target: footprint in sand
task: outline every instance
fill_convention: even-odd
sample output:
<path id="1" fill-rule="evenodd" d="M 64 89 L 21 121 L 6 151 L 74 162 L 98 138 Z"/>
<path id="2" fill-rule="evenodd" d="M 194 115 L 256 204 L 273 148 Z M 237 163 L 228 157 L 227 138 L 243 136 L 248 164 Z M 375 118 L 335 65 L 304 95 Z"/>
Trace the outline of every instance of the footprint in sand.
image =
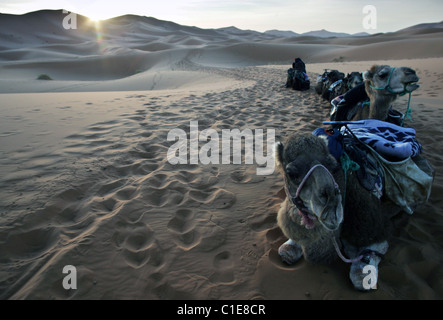
<path id="1" fill-rule="evenodd" d="M 219 182 L 219 168 L 213 168 L 208 172 L 201 173 L 200 169 L 192 171 L 190 170 L 183 170 L 179 171 L 177 175 L 175 176 L 177 180 L 189 186 L 194 189 L 201 190 L 207 190 Z"/>
<path id="2" fill-rule="evenodd" d="M 144 183 L 153 187 L 154 188 L 161 189 L 165 187 L 165 186 L 168 182 L 168 175 L 161 173 L 157 173 L 159 174 L 154 174 L 147 178 L 144 182 Z"/>
<path id="3" fill-rule="evenodd" d="M 177 244 L 177 246 L 185 250 L 188 250 L 196 246 L 200 241 L 200 235 L 195 229 L 194 213 L 188 209 L 181 209 L 176 212 L 174 217 L 170 220 L 167 226 L 168 230 L 174 235 L 173 241 Z"/>
<path id="4" fill-rule="evenodd" d="M 221 188 L 219 189 L 215 189 L 207 191 L 199 190 L 191 190 L 189 193 L 189 200 L 192 200 L 201 206 L 208 209 L 227 209 L 231 207 L 235 204 L 236 200 L 236 196 L 231 192 Z"/>
<path id="5" fill-rule="evenodd" d="M 248 219 L 249 221 L 250 226 L 253 231 L 259 232 L 273 228 L 276 224 L 276 217 L 275 213 L 268 213 L 267 215 L 259 214 L 253 215 Z"/>
<path id="6" fill-rule="evenodd" d="M 231 173 L 230 176 L 233 182 L 241 184 L 252 183 L 257 183 L 262 181 L 266 179 L 264 176 L 258 176 L 256 173 L 256 168 L 254 167 L 253 169 L 249 168 L 236 170 Z"/>
<path id="7" fill-rule="evenodd" d="M 215 269 L 215 271 L 209 278 L 210 281 L 214 283 L 221 283 L 226 284 L 231 283 L 235 281 L 234 268 L 234 264 L 228 251 L 223 251 L 215 256 L 213 261 L 213 265 Z"/>
<path id="8" fill-rule="evenodd" d="M 143 159 L 150 160 L 158 160 L 162 159 L 167 152 L 167 148 L 163 146 L 158 144 L 154 144 L 150 142 L 144 142 L 142 143 L 141 143 L 135 148 L 134 155 L 138 156 Z"/>
<path id="9" fill-rule="evenodd" d="M 154 231 L 147 225 L 141 222 L 133 224 L 130 224 L 121 222 L 118 227 L 112 238 L 113 244 L 120 250 L 124 260 L 130 266 L 135 269 L 137 269 L 149 263 L 150 265 L 157 266 L 162 263 L 162 256 L 154 237 Z"/>
<path id="10" fill-rule="evenodd" d="M 226 243 L 227 231 L 212 221 L 211 218 L 199 219 L 196 218 L 197 214 L 199 217 L 208 216 L 208 212 L 202 211 L 192 211 L 189 209 L 178 209 L 174 216 L 169 222 L 167 226 L 169 232 L 173 235 L 172 239 L 176 245 L 184 251 L 197 250 L 204 252 L 211 252 Z"/>

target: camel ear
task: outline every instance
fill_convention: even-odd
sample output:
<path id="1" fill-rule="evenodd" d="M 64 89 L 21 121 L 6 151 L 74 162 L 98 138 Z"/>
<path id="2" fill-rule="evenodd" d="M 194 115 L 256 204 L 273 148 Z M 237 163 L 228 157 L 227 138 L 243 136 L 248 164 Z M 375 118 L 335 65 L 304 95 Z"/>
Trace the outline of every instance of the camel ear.
<path id="1" fill-rule="evenodd" d="M 373 74 L 369 71 L 365 71 L 362 76 L 363 76 L 363 80 L 370 80 L 373 76 Z"/>
<path id="2" fill-rule="evenodd" d="M 284 146 L 282 142 L 278 141 L 275 145 L 275 155 L 277 167 L 282 167 L 283 161 Z"/>

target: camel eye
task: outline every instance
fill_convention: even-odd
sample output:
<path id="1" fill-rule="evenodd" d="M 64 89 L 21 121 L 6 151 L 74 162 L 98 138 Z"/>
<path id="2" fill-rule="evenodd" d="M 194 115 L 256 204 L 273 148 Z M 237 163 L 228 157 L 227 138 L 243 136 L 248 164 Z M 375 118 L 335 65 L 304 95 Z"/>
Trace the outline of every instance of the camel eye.
<path id="1" fill-rule="evenodd" d="M 290 164 L 286 167 L 286 173 L 290 179 L 296 179 L 298 175 L 298 171 L 296 167 L 294 165 Z"/>
<path id="2" fill-rule="evenodd" d="M 378 76 L 382 79 L 386 78 L 388 76 L 389 72 L 388 70 L 381 70 L 378 74 Z"/>
<path id="3" fill-rule="evenodd" d="M 295 169 L 290 167 L 286 169 L 286 174 L 287 174 L 289 178 L 294 179 L 297 177 L 297 173 L 296 170 L 293 170 Z"/>

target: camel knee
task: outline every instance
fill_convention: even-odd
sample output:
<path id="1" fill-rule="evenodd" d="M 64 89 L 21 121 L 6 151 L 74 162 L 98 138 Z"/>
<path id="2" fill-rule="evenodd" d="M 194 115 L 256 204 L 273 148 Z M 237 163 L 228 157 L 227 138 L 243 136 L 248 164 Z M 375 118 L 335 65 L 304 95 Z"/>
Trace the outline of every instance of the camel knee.
<path id="1" fill-rule="evenodd" d="M 302 257 L 303 253 L 301 246 L 299 245 L 294 241 L 290 239 L 284 243 L 279 247 L 278 252 L 283 262 L 284 262 L 290 265 L 294 263 L 300 259 Z"/>

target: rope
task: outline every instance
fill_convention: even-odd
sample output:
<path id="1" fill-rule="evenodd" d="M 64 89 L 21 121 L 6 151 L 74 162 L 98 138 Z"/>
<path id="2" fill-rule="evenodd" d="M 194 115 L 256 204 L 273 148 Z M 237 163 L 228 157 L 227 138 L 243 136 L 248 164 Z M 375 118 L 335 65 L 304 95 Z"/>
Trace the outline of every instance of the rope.
<path id="1" fill-rule="evenodd" d="M 322 164 L 319 164 L 315 165 L 309 170 L 305 176 L 297 189 L 295 197 L 298 198 L 302 188 L 314 170 L 318 167 L 320 167 L 324 169 L 331 179 L 333 183 L 335 188 L 338 189 L 339 187 L 330 171 L 324 166 Z"/>
<path id="2" fill-rule="evenodd" d="M 371 263 L 367 260 L 370 256 L 375 257 L 377 257 L 383 260 L 385 256 L 379 252 L 370 249 L 366 249 L 362 250 L 356 258 L 350 259 L 347 258 L 341 253 L 339 245 L 338 245 L 336 237 L 332 234 L 332 241 L 337 254 L 343 262 L 348 263 L 353 263 L 358 262 L 363 260 L 363 262 L 367 264 Z"/>
<path id="3" fill-rule="evenodd" d="M 384 87 L 375 87 L 371 85 L 369 85 L 372 89 L 377 90 L 386 90 L 391 93 L 394 93 L 395 95 L 395 92 L 393 92 L 390 86 L 390 84 L 391 78 L 393 73 L 396 68 L 395 67 L 391 69 L 386 86 Z"/>
<path id="4" fill-rule="evenodd" d="M 412 118 L 412 110 L 410 106 L 412 92 L 408 92 L 409 94 L 408 102 L 408 106 L 405 114 L 402 120 L 401 125 L 402 127 L 404 123 L 404 119 L 407 118 L 412 121 L 413 121 Z"/>
<path id="5" fill-rule="evenodd" d="M 344 172 L 344 182 L 343 203 L 343 209 L 345 206 L 346 199 L 347 181 L 347 173 L 349 170 L 356 171 L 360 169 L 360 166 L 355 162 L 351 160 L 346 152 L 345 151 L 341 157 L 340 156 L 340 161 L 342 168 Z"/>
<path id="6" fill-rule="evenodd" d="M 360 255 L 357 257 L 353 259 L 347 259 L 341 252 L 336 239 L 334 236 L 332 238 L 334 247 L 336 251 L 336 252 L 342 261 L 346 263 L 352 263 L 357 262 L 363 259 L 364 255 Z"/>

